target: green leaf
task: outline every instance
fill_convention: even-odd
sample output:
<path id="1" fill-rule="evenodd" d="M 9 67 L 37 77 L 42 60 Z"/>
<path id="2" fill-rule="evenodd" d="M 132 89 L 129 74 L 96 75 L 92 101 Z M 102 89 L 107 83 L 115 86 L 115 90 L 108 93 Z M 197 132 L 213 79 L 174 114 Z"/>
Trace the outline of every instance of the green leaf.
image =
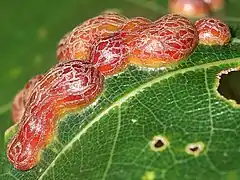
<path id="1" fill-rule="evenodd" d="M 7 160 L 4 148 L 0 161 L 0 179 L 18 179 L 29 180 L 42 179 L 46 180 L 57 179 L 89 179 L 93 180 L 104 179 L 165 179 L 169 180 L 184 179 L 208 179 L 217 180 L 240 179 L 240 108 L 234 102 L 224 99 L 217 91 L 219 80 L 217 76 L 221 71 L 240 66 L 240 47 L 237 42 L 224 47 L 215 47 L 199 46 L 190 57 L 175 67 L 165 70 L 154 70 L 142 69 L 132 66 L 120 74 L 106 79 L 104 91 L 96 103 L 78 112 L 69 114 L 59 121 L 57 132 L 53 141 L 42 153 L 40 163 L 34 168 L 25 172 L 16 170 Z M 46 1 L 30 2 L 21 6 L 21 12 L 17 12 L 19 5 L 14 6 L 10 3 L 5 3 L 8 8 L 0 8 L 4 12 L 11 7 L 10 18 L 15 22 L 3 29 L 2 34 L 6 33 L 8 41 L 3 52 L 3 69 L 0 80 L 1 86 L 0 94 L 1 98 L 0 116 L 5 128 L 9 126 L 11 119 L 9 109 L 11 100 L 14 95 L 32 75 L 46 71 L 55 61 L 56 44 L 62 35 L 74 26 L 85 19 L 96 15 L 107 8 L 118 8 L 125 14 L 129 16 L 146 16 L 154 18 L 161 15 L 161 7 L 166 8 L 166 1 L 153 1 L 144 7 L 145 0 L 137 1 L 133 0 L 125 1 L 83 1 Z M 230 17 L 227 21 L 231 26 L 234 37 L 238 37 L 237 32 L 239 21 L 233 21 Z M 152 147 L 153 140 L 160 136 L 164 148 L 158 150 Z M 6 140 L 13 134 L 14 129 L 6 133 Z M 198 147 L 199 153 L 193 153 L 194 147 Z M 229 1 L 235 5 L 240 3 L 236 1 Z M 39 40 L 39 35 L 44 38 Z M 189 147 L 193 150 L 186 151 Z M 12 31 L 13 27 L 18 28 Z"/>

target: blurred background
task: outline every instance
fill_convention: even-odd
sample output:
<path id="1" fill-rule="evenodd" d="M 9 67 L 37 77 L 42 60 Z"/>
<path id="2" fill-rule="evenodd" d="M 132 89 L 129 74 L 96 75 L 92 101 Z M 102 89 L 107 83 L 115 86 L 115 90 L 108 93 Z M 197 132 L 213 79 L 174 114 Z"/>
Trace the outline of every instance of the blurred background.
<path id="1" fill-rule="evenodd" d="M 231 25 L 234 38 L 234 43 L 240 43 L 240 0 L 212 0 L 172 0 L 171 2 L 166 0 L 66 0 L 43 0 L 39 1 L 25 0 L 20 1 L 14 0 L 1 1 L 0 12 L 0 21 L 1 25 L 0 32 L 0 63 L 1 61 L 0 70 L 0 153 L 3 149 L 4 135 L 5 130 L 12 125 L 11 110 L 11 103 L 14 96 L 32 76 L 43 73 L 53 65 L 57 63 L 56 58 L 56 46 L 62 36 L 66 33 L 85 20 L 98 15 L 102 12 L 108 10 L 119 12 L 129 17 L 142 16 L 155 20 L 163 15 L 168 13 L 169 11 L 182 14 L 191 18 L 193 21 L 204 16 L 214 16 L 219 18 Z M 238 81 L 240 76 L 235 74 L 233 83 L 225 82 L 229 88 Z"/>

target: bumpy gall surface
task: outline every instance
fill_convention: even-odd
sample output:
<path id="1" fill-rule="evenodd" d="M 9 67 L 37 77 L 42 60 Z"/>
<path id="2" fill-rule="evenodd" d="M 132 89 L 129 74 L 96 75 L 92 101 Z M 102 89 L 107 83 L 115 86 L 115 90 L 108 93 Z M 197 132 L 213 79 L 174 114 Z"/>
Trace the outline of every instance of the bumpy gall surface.
<path id="1" fill-rule="evenodd" d="M 140 31 L 146 28 L 153 23 L 152 22 L 152 21 L 146 18 L 142 17 L 135 17 L 133 18 L 132 18 L 127 21 L 126 22 L 120 30 L 122 32 L 127 32 L 132 33 Z"/>
<path id="2" fill-rule="evenodd" d="M 24 113 L 25 109 L 25 107 L 32 91 L 37 82 L 44 76 L 40 75 L 36 75 L 28 81 L 23 89 L 19 92 L 18 93 L 13 100 L 12 107 L 12 116 L 14 123 L 20 122 L 21 119 Z"/>
<path id="3" fill-rule="evenodd" d="M 7 154 L 8 158 L 15 168 L 22 170 L 28 170 L 35 166 L 40 161 L 40 150 L 44 148 L 52 139 L 56 128 L 56 124 L 59 117 L 70 111 L 72 111 L 83 107 L 89 104 L 96 99 L 96 98 L 101 92 L 103 88 L 103 77 L 100 72 L 89 63 L 76 60 L 72 61 L 69 61 L 65 63 L 60 63 L 50 69 L 36 85 L 31 94 L 24 113 L 18 132 L 9 143 L 7 149 Z"/>
<path id="4" fill-rule="evenodd" d="M 198 41 L 198 37 L 196 29 L 194 25 L 186 18 L 179 15 L 170 14 L 164 16 L 158 20 L 153 23 L 150 27 L 140 32 L 138 37 L 134 39 L 129 42 L 131 47 L 132 47 L 129 58 L 130 63 L 146 67 L 151 67 L 156 68 L 168 66 L 168 65 L 179 61 L 189 56 L 193 51 L 197 45 Z"/>
<path id="5" fill-rule="evenodd" d="M 224 45 L 228 43 L 230 41 L 231 37 L 231 33 L 229 28 L 226 24 L 219 20 L 214 18 L 205 18 L 197 21 L 195 24 L 196 27 L 199 35 L 199 42 L 200 44 L 209 45 Z"/>
<path id="6" fill-rule="evenodd" d="M 93 18 L 86 21 L 82 24 L 76 27 L 69 33 L 64 36 L 60 41 L 58 45 L 57 54 L 57 59 L 60 61 L 66 61 L 74 59 L 82 60 L 89 59 L 90 51 L 92 47 L 92 46 L 98 39 L 103 38 L 110 36 L 114 33 L 119 30 L 124 23 L 128 19 L 124 17 L 115 13 L 105 13 L 101 15 Z"/>
<path id="7" fill-rule="evenodd" d="M 131 41 L 129 40 L 134 38 L 138 35 L 137 31 L 138 32 L 148 27 L 148 26 L 153 22 L 148 19 L 141 17 L 134 17 L 136 18 L 129 19 L 122 27 L 117 33 L 115 33 L 111 36 L 104 38 L 100 39 L 95 43 L 91 52 L 90 59 L 90 60 L 94 65 L 96 67 L 106 76 L 107 75 L 113 75 L 119 72 L 127 66 L 128 62 L 127 58 L 129 53 L 129 44 L 127 44 L 127 42 Z"/>
<path id="8" fill-rule="evenodd" d="M 119 72 L 124 69 L 127 65 L 128 61 L 127 62 L 128 52 L 129 52 L 127 46 L 125 45 L 124 38 L 121 37 L 121 34 L 115 34 L 115 35 L 101 39 L 98 41 L 96 43 L 93 47 L 90 57 L 90 61 L 104 76 L 117 74 Z"/>
<path id="9" fill-rule="evenodd" d="M 172 14 L 173 13 L 179 14 L 190 18 L 195 18 L 204 17 L 210 14 L 210 9 L 207 3 L 206 3 L 202 0 L 169 0 L 169 10 Z"/>

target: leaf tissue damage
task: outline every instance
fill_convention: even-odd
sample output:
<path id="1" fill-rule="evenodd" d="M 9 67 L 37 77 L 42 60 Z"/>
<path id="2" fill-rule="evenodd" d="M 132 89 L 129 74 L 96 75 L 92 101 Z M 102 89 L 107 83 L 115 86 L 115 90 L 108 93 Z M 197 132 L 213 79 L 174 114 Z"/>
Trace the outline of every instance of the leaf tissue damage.
<path id="1" fill-rule="evenodd" d="M 230 69 L 221 71 L 218 75 L 219 80 L 218 91 L 222 96 L 229 100 L 231 100 L 238 104 L 240 104 L 240 83 L 238 83 L 238 82 L 240 78 L 240 73 L 239 68 L 234 68 L 236 69 Z"/>

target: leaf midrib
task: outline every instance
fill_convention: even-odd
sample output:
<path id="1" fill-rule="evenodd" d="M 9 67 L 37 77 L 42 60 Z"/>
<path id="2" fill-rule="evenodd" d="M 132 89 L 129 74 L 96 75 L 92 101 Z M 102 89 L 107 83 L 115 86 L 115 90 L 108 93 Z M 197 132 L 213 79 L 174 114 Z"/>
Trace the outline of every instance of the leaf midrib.
<path id="1" fill-rule="evenodd" d="M 144 90 L 145 89 L 153 85 L 154 84 L 158 83 L 163 80 L 174 76 L 178 74 L 182 74 L 187 72 L 192 71 L 199 69 L 206 69 L 211 67 L 218 66 L 224 64 L 236 63 L 236 66 L 240 64 L 240 57 L 236 58 L 234 58 L 226 60 L 217 61 L 209 63 L 199 65 L 181 69 L 167 73 L 150 81 L 139 86 L 139 87 L 128 93 L 123 96 L 116 101 L 112 103 L 109 107 L 104 110 L 97 116 L 91 121 L 73 138 L 61 151 L 54 159 L 51 163 L 45 170 L 42 175 L 38 178 L 38 180 L 42 180 L 42 179 L 47 173 L 55 164 L 56 160 L 61 157 L 61 155 L 65 153 L 69 148 L 71 148 L 74 143 L 78 140 L 79 140 L 82 135 L 85 134 L 90 127 L 97 122 L 106 114 L 112 109 L 117 106 L 119 106 L 125 102 L 132 97 L 133 97 Z"/>

